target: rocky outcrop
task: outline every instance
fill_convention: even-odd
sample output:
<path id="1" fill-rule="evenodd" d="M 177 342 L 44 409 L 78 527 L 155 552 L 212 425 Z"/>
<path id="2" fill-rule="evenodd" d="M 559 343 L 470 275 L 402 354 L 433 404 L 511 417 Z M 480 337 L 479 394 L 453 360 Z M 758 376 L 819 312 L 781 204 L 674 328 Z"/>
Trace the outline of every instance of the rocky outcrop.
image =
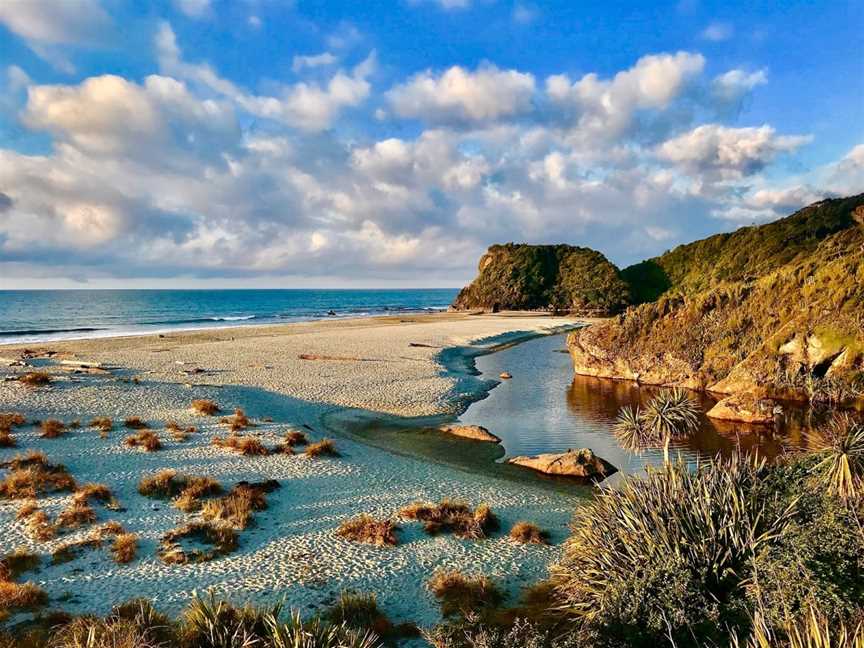
<path id="1" fill-rule="evenodd" d="M 772 424 L 776 415 L 782 413 L 782 408 L 772 399 L 761 398 L 757 395 L 752 393 L 744 393 L 730 396 L 721 400 L 707 413 L 708 417 L 720 420 L 732 421 L 753 424 Z"/>
<path id="2" fill-rule="evenodd" d="M 505 245 L 492 245 L 479 261 L 477 278 L 461 291 L 451 307 L 456 310 L 556 310 L 601 315 L 619 312 L 630 303 L 629 291 L 617 268 L 600 253 L 590 249 L 565 245 L 531 245 L 510 243 Z"/>
<path id="3" fill-rule="evenodd" d="M 482 442 L 500 443 L 501 439 L 488 431 L 485 427 L 473 425 L 446 425 L 439 428 L 440 431 L 451 435 Z"/>
<path id="4" fill-rule="evenodd" d="M 547 475 L 564 476 L 599 481 L 617 472 L 616 468 L 603 459 L 595 455 L 592 450 L 585 448 L 577 450 L 572 450 L 559 454 L 542 454 L 534 456 L 519 456 L 508 459 L 507 463 L 530 469 Z"/>
<path id="5" fill-rule="evenodd" d="M 656 301 L 632 307 L 619 316 L 569 334 L 568 347 L 577 374 L 638 381 L 643 384 L 677 386 L 729 396 L 747 394 L 756 399 L 819 401 L 841 406 L 864 407 L 864 229 L 857 224 L 864 211 L 864 195 L 851 198 L 823 201 L 780 221 L 680 247 L 639 270 L 653 286 L 667 286 Z M 728 420 L 757 421 L 768 417 L 762 408 L 732 400 L 714 412 Z M 645 295 L 652 291 L 644 285 L 633 291 Z M 633 268 L 622 273 L 633 279 Z"/>

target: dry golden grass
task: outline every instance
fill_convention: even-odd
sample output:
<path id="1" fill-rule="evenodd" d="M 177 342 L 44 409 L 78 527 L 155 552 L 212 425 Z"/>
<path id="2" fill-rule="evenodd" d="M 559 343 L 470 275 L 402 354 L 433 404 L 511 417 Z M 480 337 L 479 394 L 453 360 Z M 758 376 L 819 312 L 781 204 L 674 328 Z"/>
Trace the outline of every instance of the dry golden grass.
<path id="1" fill-rule="evenodd" d="M 448 616 L 456 614 L 476 613 L 479 609 L 497 606 L 503 599 L 503 595 L 500 589 L 487 577 L 483 575 L 467 575 L 457 570 L 438 570 L 427 583 L 428 588 L 439 602 L 443 616 Z"/>
<path id="2" fill-rule="evenodd" d="M 96 417 L 90 421 L 89 426 L 98 430 L 102 438 L 106 438 L 109 432 L 113 431 L 114 424 L 112 419 L 108 417 Z"/>
<path id="3" fill-rule="evenodd" d="M 7 430 L 0 430 L 0 448 L 8 448 L 15 447 L 17 444 L 15 439 L 13 435 Z"/>
<path id="4" fill-rule="evenodd" d="M 74 501 L 86 503 L 92 500 L 105 504 L 112 502 L 113 498 L 112 492 L 108 486 L 104 484 L 88 483 L 78 488 L 73 497 Z"/>
<path id="5" fill-rule="evenodd" d="M 135 416 L 133 417 L 127 417 L 124 421 L 124 426 L 129 429 L 141 430 L 147 428 L 147 423 L 139 417 Z"/>
<path id="6" fill-rule="evenodd" d="M 445 498 L 437 504 L 425 503 L 416 503 L 405 507 L 400 510 L 399 515 L 404 518 L 423 522 L 424 529 L 428 534 L 433 535 L 444 532 L 450 532 L 461 538 L 468 539 L 483 539 L 499 528 L 498 520 L 487 504 L 480 504 L 474 510 L 465 502 Z"/>
<path id="7" fill-rule="evenodd" d="M 131 562 L 135 559 L 138 549 L 138 535 L 131 533 L 124 533 L 116 536 L 111 547 L 112 556 L 115 562 L 119 564 L 126 564 Z"/>
<path id="8" fill-rule="evenodd" d="M 198 400 L 194 400 L 191 404 L 191 407 L 194 412 L 199 415 L 213 416 L 221 410 L 215 401 L 203 399 Z"/>
<path id="9" fill-rule="evenodd" d="M 208 496 L 217 495 L 223 491 L 219 482 L 208 477 L 191 476 L 180 474 L 173 470 L 164 470 L 144 478 L 139 483 L 138 492 L 146 497 L 165 499 L 176 498 L 174 503 L 177 508 L 186 512 L 198 511 L 201 507 L 200 498 Z"/>
<path id="10" fill-rule="evenodd" d="M 117 536 L 126 533 L 122 525 L 118 522 L 113 520 L 105 523 L 98 528 L 95 532 L 95 537 L 102 539 L 112 536 Z"/>
<path id="11" fill-rule="evenodd" d="M 0 430 L 10 430 L 14 427 L 26 424 L 26 418 L 21 413 L 15 412 L 5 412 L 0 414 Z"/>
<path id="12" fill-rule="evenodd" d="M 0 610 L 23 609 L 30 609 L 42 606 L 47 603 L 48 598 L 46 593 L 40 588 L 31 582 L 21 584 L 4 581 L 0 581 Z"/>
<path id="13" fill-rule="evenodd" d="M 187 440 L 190 435 L 197 432 L 197 428 L 191 426 L 183 428 L 174 421 L 167 421 L 165 428 L 166 430 L 175 441 L 182 442 Z"/>
<path id="14" fill-rule="evenodd" d="M 249 427 L 254 427 L 254 423 L 248 418 L 243 410 L 237 407 L 232 417 L 225 417 L 220 420 L 221 423 L 228 424 L 232 433 L 235 432 L 240 431 Z"/>
<path id="15" fill-rule="evenodd" d="M 56 537 L 58 529 L 51 521 L 47 513 L 37 509 L 30 514 L 27 518 L 27 529 L 29 534 L 35 539 L 41 542 L 45 542 Z"/>
<path id="16" fill-rule="evenodd" d="M 206 477 L 182 476 L 185 481 L 185 485 L 180 494 L 174 501 L 175 507 L 185 512 L 192 512 L 200 510 L 202 506 L 201 498 L 221 494 L 222 488 L 218 481 Z"/>
<path id="17" fill-rule="evenodd" d="M 524 544 L 548 544 L 548 533 L 542 530 L 536 525 L 532 523 L 524 521 L 518 521 L 511 529 L 509 536 L 514 541 Z"/>
<path id="18" fill-rule="evenodd" d="M 337 531 L 338 535 L 351 541 L 382 546 L 396 546 L 398 542 L 397 533 L 400 527 L 390 520 L 379 520 L 367 514 L 361 514 L 342 523 Z"/>
<path id="19" fill-rule="evenodd" d="M 48 373 L 40 371 L 26 373 L 19 377 L 18 381 L 26 385 L 34 387 L 48 385 L 51 381 L 51 377 Z"/>
<path id="20" fill-rule="evenodd" d="M 34 500 L 23 503 L 16 513 L 16 519 L 21 520 L 28 518 L 32 515 L 39 510 L 38 503 Z"/>
<path id="21" fill-rule="evenodd" d="M 61 421 L 53 419 L 49 419 L 42 422 L 40 436 L 43 438 L 56 438 L 61 436 L 66 433 L 67 429 L 65 425 Z"/>
<path id="22" fill-rule="evenodd" d="M 213 522 L 225 523 L 235 528 L 246 529 L 253 517 L 254 512 L 267 509 L 266 491 L 264 486 L 245 483 L 240 483 L 235 486 L 227 496 L 205 502 L 202 509 L 202 517 L 206 520 Z"/>
<path id="23" fill-rule="evenodd" d="M 269 454 L 269 450 L 257 439 L 253 437 L 249 437 L 236 434 L 231 434 L 224 438 L 214 437 L 211 443 L 215 446 L 228 449 L 233 450 L 247 456 L 265 456 Z"/>
<path id="24" fill-rule="evenodd" d="M 289 430 L 284 435 L 284 444 L 289 447 L 293 447 L 301 445 L 306 445 L 308 442 L 308 437 L 304 432 L 297 430 Z"/>
<path id="25" fill-rule="evenodd" d="M 0 581 L 5 580 L 9 581 L 17 579 L 22 573 L 38 569 L 41 563 L 40 557 L 24 549 L 18 549 L 0 559 Z"/>
<path id="26" fill-rule="evenodd" d="M 43 453 L 31 453 L 23 457 L 20 456 L 0 466 L 9 469 L 8 473 L 0 482 L 0 497 L 10 499 L 34 499 L 42 494 L 63 491 L 75 491 L 76 483 L 63 465 L 50 465 Z"/>
<path id="27" fill-rule="evenodd" d="M 318 442 L 309 444 L 305 448 L 304 452 L 305 456 L 314 458 L 322 456 L 327 456 L 336 457 L 340 456 L 333 440 L 325 438 Z"/>
<path id="28" fill-rule="evenodd" d="M 163 447 L 157 434 L 151 430 L 143 429 L 136 434 L 125 437 L 124 444 L 128 447 L 136 447 L 148 452 L 158 451 Z"/>
<path id="29" fill-rule="evenodd" d="M 96 513 L 85 500 L 81 501 L 74 501 L 66 508 L 58 514 L 56 524 L 59 528 L 72 529 L 91 524 L 96 521 Z"/>
<path id="30" fill-rule="evenodd" d="M 158 554 L 159 558 L 167 564 L 184 564 L 192 562 L 206 562 L 230 553 L 237 549 L 238 543 L 237 533 L 230 526 L 214 524 L 210 522 L 193 522 L 167 532 L 161 539 Z M 193 540 L 210 548 L 188 547 L 183 547 L 180 542 Z"/>

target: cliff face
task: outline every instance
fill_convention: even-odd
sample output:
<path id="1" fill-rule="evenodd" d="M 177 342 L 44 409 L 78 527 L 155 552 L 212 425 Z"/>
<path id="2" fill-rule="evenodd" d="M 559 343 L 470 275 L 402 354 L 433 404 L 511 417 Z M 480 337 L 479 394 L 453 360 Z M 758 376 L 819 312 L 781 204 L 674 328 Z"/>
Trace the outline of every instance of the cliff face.
<path id="1" fill-rule="evenodd" d="M 609 314 L 619 312 L 630 303 L 629 291 L 617 268 L 600 253 L 590 249 L 563 245 L 510 244 L 492 246 L 480 260 L 477 278 L 459 293 L 453 305 L 456 310 L 482 309 L 487 310 L 565 310 L 590 314 Z"/>
<path id="2" fill-rule="evenodd" d="M 864 406 L 864 224 L 864 194 L 851 198 L 821 201 L 777 222 L 704 239 L 623 271 L 639 301 L 656 298 L 604 323 L 571 334 L 567 340 L 576 373 L 603 377 L 631 379 L 647 384 L 676 385 L 724 394 L 749 394 L 754 397 L 821 401 Z"/>

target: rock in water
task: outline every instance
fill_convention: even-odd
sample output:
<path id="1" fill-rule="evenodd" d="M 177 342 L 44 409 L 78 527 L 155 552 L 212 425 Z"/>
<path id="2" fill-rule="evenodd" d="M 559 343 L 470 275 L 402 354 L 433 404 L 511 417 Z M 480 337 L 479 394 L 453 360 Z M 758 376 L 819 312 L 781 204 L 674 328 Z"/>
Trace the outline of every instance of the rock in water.
<path id="1" fill-rule="evenodd" d="M 776 402 L 768 398 L 760 398 L 754 393 L 744 393 L 730 396 L 719 401 L 706 415 L 710 418 L 754 424 L 770 424 L 774 422 Z"/>
<path id="2" fill-rule="evenodd" d="M 564 453 L 556 454 L 542 454 L 534 456 L 519 456 L 508 459 L 507 463 L 531 469 L 544 474 L 585 478 L 599 481 L 617 472 L 616 468 L 603 459 L 597 456 L 588 447 L 577 450 L 571 449 Z"/>
<path id="3" fill-rule="evenodd" d="M 509 374 L 511 373 L 504 371 L 506 372 L 503 372 L 498 376 L 502 379 L 506 379 L 504 380 L 510 379 L 512 378 L 512 374 Z"/>
<path id="4" fill-rule="evenodd" d="M 502 439 L 491 433 L 485 428 L 481 426 L 471 425 L 446 425 L 439 428 L 440 431 L 446 433 L 456 436 L 477 441 L 495 443 L 500 443 Z"/>

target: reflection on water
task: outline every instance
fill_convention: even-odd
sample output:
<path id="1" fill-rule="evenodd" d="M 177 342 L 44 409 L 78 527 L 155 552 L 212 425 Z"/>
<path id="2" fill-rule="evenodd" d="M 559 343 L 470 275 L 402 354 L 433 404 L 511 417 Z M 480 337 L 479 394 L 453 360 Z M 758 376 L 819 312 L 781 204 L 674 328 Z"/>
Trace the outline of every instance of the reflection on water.
<path id="1" fill-rule="evenodd" d="M 613 435 L 613 427 L 619 408 L 644 403 L 656 392 L 656 388 L 642 387 L 628 381 L 614 381 L 573 375 L 569 356 L 564 350 L 565 336 L 551 336 L 530 341 L 500 352 L 477 358 L 477 367 L 484 377 L 495 378 L 504 370 L 514 375 L 491 391 L 488 398 L 472 404 L 460 420 L 467 424 L 483 425 L 502 438 L 507 456 L 563 451 L 569 448 L 588 447 L 624 472 L 639 472 L 647 463 L 662 464 L 662 449 L 649 449 L 639 454 L 621 448 Z M 716 421 L 703 416 L 701 430 L 690 438 L 673 443 L 672 456 L 679 454 L 688 461 L 732 452 L 737 446 L 770 459 L 789 447 L 807 446 L 807 430 L 818 421 L 804 409 L 786 405 L 784 417 L 774 426 L 756 426 Z M 717 401 L 708 396 L 692 393 L 691 397 L 699 402 L 704 413 Z"/>

